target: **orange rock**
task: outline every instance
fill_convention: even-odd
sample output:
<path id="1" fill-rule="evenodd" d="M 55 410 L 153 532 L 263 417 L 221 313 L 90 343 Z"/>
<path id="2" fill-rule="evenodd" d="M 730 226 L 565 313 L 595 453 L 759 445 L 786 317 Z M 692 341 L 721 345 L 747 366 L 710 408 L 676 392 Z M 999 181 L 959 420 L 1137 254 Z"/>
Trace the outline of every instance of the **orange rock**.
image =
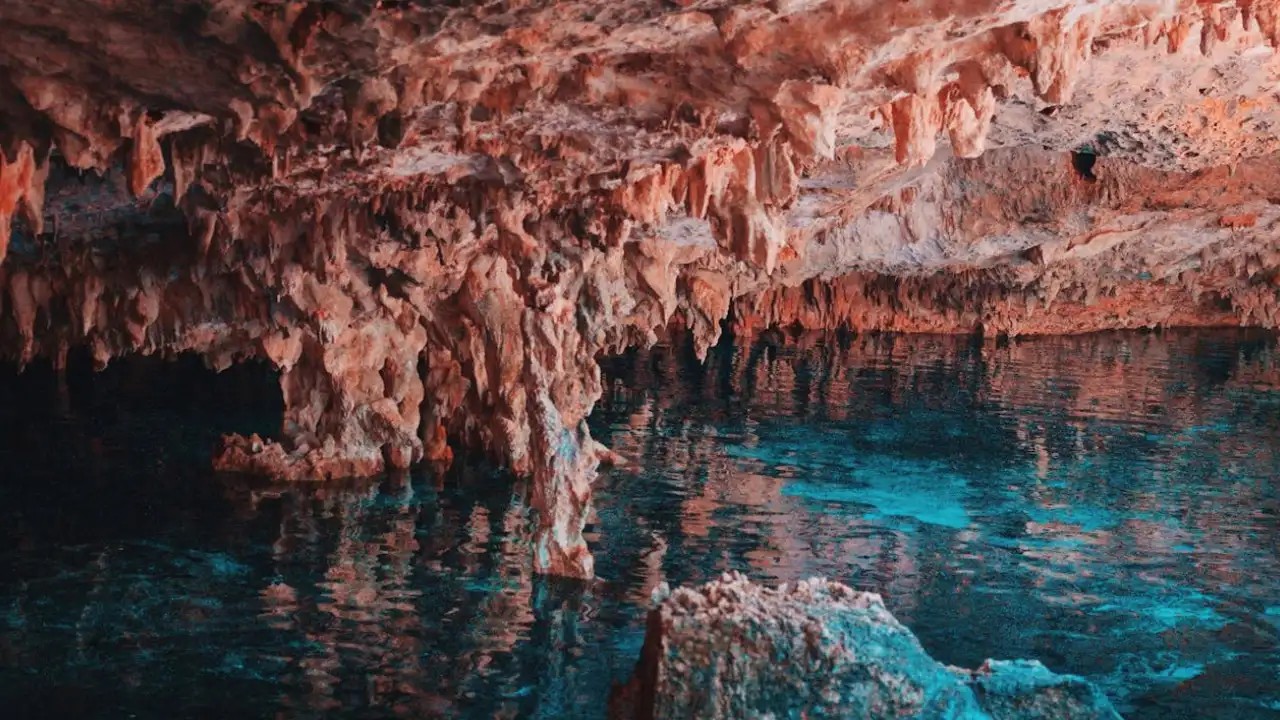
<path id="1" fill-rule="evenodd" d="M 1256 213 L 1248 213 L 1236 215 L 1224 215 L 1219 218 L 1219 224 L 1223 227 L 1235 229 L 1250 228 L 1257 224 L 1258 217 Z"/>

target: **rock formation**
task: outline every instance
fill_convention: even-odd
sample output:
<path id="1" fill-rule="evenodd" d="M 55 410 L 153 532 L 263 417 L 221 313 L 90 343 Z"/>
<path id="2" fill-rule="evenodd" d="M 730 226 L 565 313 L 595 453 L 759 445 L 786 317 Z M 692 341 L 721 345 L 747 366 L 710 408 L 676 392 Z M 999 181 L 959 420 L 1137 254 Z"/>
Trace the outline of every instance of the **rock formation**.
<path id="1" fill-rule="evenodd" d="M 1276 325 L 1280 251 L 1272 229 L 1280 219 L 1280 102 L 1271 90 L 1280 15 L 1276 0 L 1008 0 L 761 0 L 589 0 L 451 3 L 428 0 L 53 0 L 0 3 L 0 351 L 23 365 L 41 356 L 62 365 L 72 347 L 88 348 L 99 365 L 120 354 L 198 352 L 215 368 L 256 356 L 278 367 L 286 410 L 278 438 L 227 438 L 218 467 L 300 479 L 369 474 L 426 460 L 444 466 L 461 450 L 480 450 L 532 479 L 539 570 L 589 577 L 593 562 L 582 538 L 595 466 L 606 455 L 583 423 L 601 392 L 597 356 L 687 330 L 701 354 L 718 340 L 726 319 L 739 333 L 770 325 L 1018 334 L 1166 325 Z"/>
<path id="2" fill-rule="evenodd" d="M 939 718 L 1007 720 L 1118 720 L 1119 716 L 1101 691 L 1080 677 L 1056 675 L 1036 661 L 988 661 L 975 671 L 946 667 L 929 657 L 913 634 L 891 615 L 877 594 L 859 592 L 841 584 L 815 579 L 771 590 L 752 583 L 740 574 L 730 574 L 696 589 L 678 589 L 651 611 L 641 660 L 630 683 L 614 689 L 609 715 L 616 720 L 667 718 L 821 717 L 840 718 Z"/>

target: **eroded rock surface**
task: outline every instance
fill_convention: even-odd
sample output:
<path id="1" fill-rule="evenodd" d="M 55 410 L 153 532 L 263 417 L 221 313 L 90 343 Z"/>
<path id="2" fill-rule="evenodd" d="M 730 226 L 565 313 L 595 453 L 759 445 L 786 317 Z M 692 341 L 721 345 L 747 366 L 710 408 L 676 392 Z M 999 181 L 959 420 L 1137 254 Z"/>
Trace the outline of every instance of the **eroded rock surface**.
<path id="1" fill-rule="evenodd" d="M 1172 325 L 1276 325 L 1280 262 L 1280 112 L 1274 86 L 1280 7 L 1276 0 L 941 1 L 821 0 L 600 0 L 452 3 L 423 0 L 54 0 L 0 3 L 0 351 L 21 364 L 86 346 L 100 365 L 123 353 L 200 352 L 214 368 L 257 356 L 279 368 L 286 412 L 277 438 L 227 438 L 218 466 L 302 480 L 365 474 L 479 450 L 532 479 L 540 570 L 588 577 L 592 558 L 582 538 L 596 462 L 609 455 L 591 439 L 584 421 L 601 392 L 596 357 L 686 329 L 701 354 L 717 341 L 726 322 L 743 334 L 768 326 L 1026 334 Z"/>
<path id="2" fill-rule="evenodd" d="M 877 594 L 859 592 L 838 583 L 815 579 L 771 589 L 752 583 L 740 574 L 730 574 L 698 588 L 678 588 L 651 611 L 642 657 L 632 681 L 614 690 L 609 715 L 616 720 L 664 718 L 949 718 L 1009 720 L 1118 720 L 1119 716 L 1101 691 L 1080 677 L 1055 675 L 1037 661 L 988 661 L 974 672 L 945 666 L 929 657 L 913 634 L 890 614 Z"/>

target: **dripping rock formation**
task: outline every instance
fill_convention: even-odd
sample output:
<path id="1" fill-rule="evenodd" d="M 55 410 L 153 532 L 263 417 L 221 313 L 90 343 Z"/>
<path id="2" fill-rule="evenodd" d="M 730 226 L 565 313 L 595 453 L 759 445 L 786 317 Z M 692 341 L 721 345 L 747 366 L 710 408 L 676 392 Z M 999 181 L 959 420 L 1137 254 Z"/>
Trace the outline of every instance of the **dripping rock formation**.
<path id="1" fill-rule="evenodd" d="M 887 610 L 879 594 L 859 592 L 839 583 L 816 579 L 767 589 L 734 572 L 700 587 L 670 591 L 650 613 L 641 659 L 630 682 L 613 690 L 608 713 L 613 720 L 650 720 L 668 718 L 925 718 L 971 720 L 1117 720 L 1121 718 L 1103 692 L 1079 676 L 1054 674 L 1037 661 L 987 661 L 977 671 L 948 667 L 930 658 L 914 635 Z"/>
<path id="2" fill-rule="evenodd" d="M 428 0 L 48 0 L 0 4 L 0 351 L 21 365 L 43 357 L 61 367 L 76 348 L 102 366 L 121 354 L 199 353 L 215 369 L 256 357 L 277 367 L 286 410 L 277 438 L 227 437 L 217 467 L 300 480 L 371 474 L 424 461 L 443 468 L 460 452 L 480 451 L 531 480 L 538 570 L 587 578 L 593 562 L 583 538 L 596 466 L 610 454 L 591 439 L 584 420 L 602 391 L 596 358 L 680 332 L 704 355 L 725 328 L 745 334 L 773 326 L 1021 335 L 1135 327 L 1276 324 L 1280 266 L 1280 100 L 1273 90 L 1280 19 L 1277 0 L 758 0 L 534 0 L 457 3 Z"/>

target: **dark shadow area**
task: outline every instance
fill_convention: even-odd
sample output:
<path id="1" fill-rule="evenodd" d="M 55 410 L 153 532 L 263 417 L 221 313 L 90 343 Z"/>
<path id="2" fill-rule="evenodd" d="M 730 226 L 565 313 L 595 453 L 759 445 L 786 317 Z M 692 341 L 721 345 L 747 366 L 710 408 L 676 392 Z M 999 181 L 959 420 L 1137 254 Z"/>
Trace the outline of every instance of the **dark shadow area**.
<path id="1" fill-rule="evenodd" d="M 205 367 L 197 356 L 184 355 L 171 362 L 140 356 L 117 360 L 101 373 L 93 372 L 90 357 L 72 354 L 66 374 L 56 374 L 48 362 L 39 362 L 19 374 L 11 364 L 0 369 L 0 549 L 46 542 L 74 543 L 142 536 L 188 522 L 201 522 L 219 491 L 211 481 L 210 457 L 222 434 L 256 432 L 269 436 L 277 433 L 283 409 L 277 374 L 261 362 L 238 365 L 219 374 Z"/>
<path id="2" fill-rule="evenodd" d="M 1071 160 L 1073 169 L 1079 178 L 1088 182 L 1095 182 L 1097 178 L 1093 171 L 1097 158 L 1095 154 L 1091 152 L 1081 151 L 1075 151 L 1071 153 Z"/>

